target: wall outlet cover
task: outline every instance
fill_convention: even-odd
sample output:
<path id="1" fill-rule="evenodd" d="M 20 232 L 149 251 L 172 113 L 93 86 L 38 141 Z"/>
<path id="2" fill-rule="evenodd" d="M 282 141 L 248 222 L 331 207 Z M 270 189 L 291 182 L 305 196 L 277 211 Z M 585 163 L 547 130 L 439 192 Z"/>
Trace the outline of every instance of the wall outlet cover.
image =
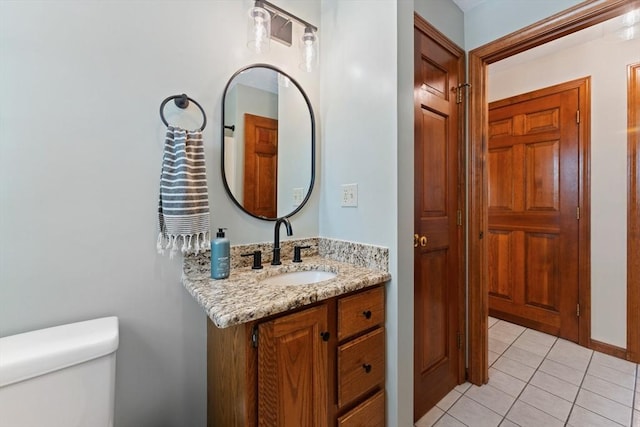
<path id="1" fill-rule="evenodd" d="M 299 206 L 302 202 L 304 197 L 304 189 L 302 188 L 293 188 L 293 198 L 292 196 L 293 203 L 292 203 L 294 207 L 295 207 Z"/>
<path id="2" fill-rule="evenodd" d="M 358 207 L 358 187 L 355 183 L 353 184 L 342 184 L 341 201 L 341 207 Z"/>

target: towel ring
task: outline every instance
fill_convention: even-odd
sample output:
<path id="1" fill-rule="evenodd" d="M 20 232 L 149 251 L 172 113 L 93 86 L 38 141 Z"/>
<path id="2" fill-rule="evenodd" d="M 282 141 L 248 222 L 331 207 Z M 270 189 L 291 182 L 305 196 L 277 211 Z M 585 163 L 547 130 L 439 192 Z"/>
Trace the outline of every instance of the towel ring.
<path id="1" fill-rule="evenodd" d="M 203 123 L 199 130 L 199 131 L 203 131 L 206 126 L 207 121 L 205 112 L 201 105 L 196 101 L 185 94 L 177 95 L 170 96 L 163 100 L 160 106 L 160 113 L 161 119 L 165 126 L 170 126 L 164 116 L 163 111 L 165 106 L 167 102 L 173 99 L 177 107 L 182 109 L 186 109 L 189 105 L 189 101 L 193 102 L 200 110 L 203 116 Z"/>

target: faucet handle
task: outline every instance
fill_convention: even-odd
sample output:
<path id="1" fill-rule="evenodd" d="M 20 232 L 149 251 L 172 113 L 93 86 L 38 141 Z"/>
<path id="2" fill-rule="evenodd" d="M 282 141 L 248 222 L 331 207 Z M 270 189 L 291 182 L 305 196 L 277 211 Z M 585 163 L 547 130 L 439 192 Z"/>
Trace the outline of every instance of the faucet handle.
<path id="1" fill-rule="evenodd" d="M 262 263 L 262 254 L 260 250 L 256 250 L 252 252 L 240 255 L 243 257 L 253 256 L 253 264 L 252 269 L 257 270 L 257 269 L 261 269 L 263 268 Z"/>
<path id="2" fill-rule="evenodd" d="M 296 246 L 298 245 L 294 246 L 294 257 L 292 262 L 296 262 L 297 263 L 302 262 L 301 255 L 301 250 L 304 249 L 308 249 L 312 247 L 310 245 L 302 246 Z"/>

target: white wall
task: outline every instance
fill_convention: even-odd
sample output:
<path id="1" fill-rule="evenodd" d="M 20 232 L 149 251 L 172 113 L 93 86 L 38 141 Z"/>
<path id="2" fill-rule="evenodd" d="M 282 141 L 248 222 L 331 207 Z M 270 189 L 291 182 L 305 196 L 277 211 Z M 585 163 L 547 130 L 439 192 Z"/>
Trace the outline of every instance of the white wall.
<path id="1" fill-rule="evenodd" d="M 167 96 L 184 92 L 200 102 L 210 119 L 204 133 L 213 227 L 227 226 L 232 243 L 272 240 L 273 224 L 245 216 L 226 198 L 220 177 L 221 99 L 226 80 L 240 67 L 255 62 L 270 62 L 293 75 L 303 85 L 316 109 L 319 101 L 319 73 L 304 74 L 297 66 L 297 50 L 274 43 L 268 56 L 257 56 L 246 49 L 246 9 L 249 3 L 235 0 L 155 2 L 88 2 L 60 1 L 0 1 L 0 285 L 0 336 L 105 315 L 120 316 L 121 334 L 116 385 L 116 426 L 205 426 L 206 411 L 206 334 L 204 313 L 181 286 L 181 259 L 170 260 L 155 253 L 158 185 L 165 129 L 157 113 L 160 102 Z M 314 195 L 309 205 L 293 219 L 294 237 L 318 236 L 318 196 Z M 312 22 L 319 23 L 320 5 L 317 1 L 282 0 L 277 4 Z M 197 109 L 186 123 L 199 123 Z M 168 109 L 170 120 L 177 119 Z"/>
<path id="2" fill-rule="evenodd" d="M 364 1 L 322 0 L 321 102 L 322 133 L 321 164 L 323 181 L 320 208 L 320 235 L 381 245 L 390 248 L 390 271 L 393 278 L 387 287 L 387 420 L 389 426 L 410 426 L 413 422 L 413 179 L 413 1 Z M 447 0 L 414 5 L 441 31 L 462 44 L 463 15 L 454 4 Z M 340 208 L 340 185 L 357 182 L 359 201 L 358 208 Z M 427 5 L 437 6 L 437 12 L 431 9 Z"/>
<path id="3" fill-rule="evenodd" d="M 389 426 L 406 425 L 407 415 L 398 413 L 399 398 L 412 399 L 412 394 L 399 390 L 398 369 L 408 359 L 399 346 L 399 313 L 397 263 L 397 93 L 397 37 L 396 20 L 397 6 L 395 1 L 356 1 L 322 0 L 321 87 L 321 175 L 323 179 L 320 208 L 320 236 L 363 242 L 385 246 L 390 249 L 392 282 L 387 286 L 387 417 Z M 341 184 L 358 183 L 358 208 L 344 208 L 340 206 Z"/>
<path id="4" fill-rule="evenodd" d="M 283 216 L 295 210 L 299 205 L 294 199 L 293 195 L 294 189 L 301 189 L 304 198 L 307 194 L 310 184 L 312 154 L 310 149 L 311 143 L 311 123 L 307 106 L 301 93 L 294 84 L 290 82 L 288 86 L 283 85 L 279 86 L 278 103 L 279 116 L 286 119 L 280 119 L 278 127 L 278 216 Z"/>
<path id="5" fill-rule="evenodd" d="M 626 79 L 627 65 L 640 61 L 640 39 L 623 41 L 608 37 L 603 38 L 600 30 L 596 39 L 567 48 L 557 49 L 543 48 L 553 53 L 531 59 L 535 52 L 526 52 L 497 64 L 489 66 L 488 88 L 490 101 L 496 100 L 583 77 L 591 76 L 591 302 L 591 338 L 626 349 L 626 299 L 627 279 L 626 274 L 627 206 L 627 145 L 626 132 L 627 124 Z"/>

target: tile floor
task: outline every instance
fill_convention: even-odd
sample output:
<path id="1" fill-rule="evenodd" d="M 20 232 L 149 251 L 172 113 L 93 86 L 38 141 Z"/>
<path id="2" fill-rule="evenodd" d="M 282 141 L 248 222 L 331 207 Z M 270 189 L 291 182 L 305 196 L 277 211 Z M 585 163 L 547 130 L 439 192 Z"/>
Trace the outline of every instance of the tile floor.
<path id="1" fill-rule="evenodd" d="M 489 384 L 479 387 L 466 383 L 458 386 L 416 423 L 415 427 L 444 427 L 467 426 L 471 427 L 518 426 L 525 427 L 584 426 L 640 427 L 640 370 L 636 364 L 584 348 L 568 341 L 501 320 L 489 318 Z"/>

